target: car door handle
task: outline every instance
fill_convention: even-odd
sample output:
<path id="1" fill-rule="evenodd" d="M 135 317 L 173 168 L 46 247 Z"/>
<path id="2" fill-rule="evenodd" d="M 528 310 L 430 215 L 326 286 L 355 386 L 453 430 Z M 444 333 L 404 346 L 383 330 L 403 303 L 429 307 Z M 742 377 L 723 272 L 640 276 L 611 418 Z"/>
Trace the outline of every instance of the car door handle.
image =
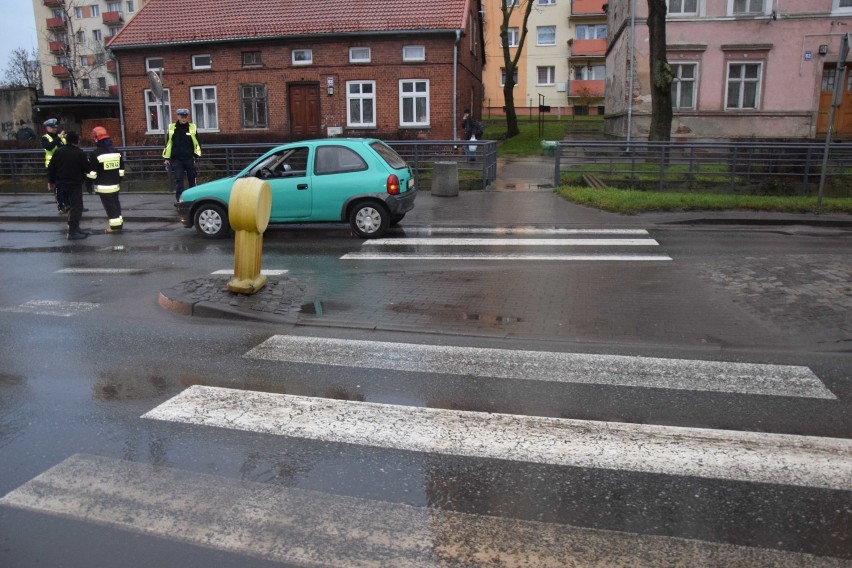
<path id="1" fill-rule="evenodd" d="M 300 183 L 302 184 L 297 184 L 297 190 L 303 190 L 308 189 L 308 184 L 304 183 Z"/>

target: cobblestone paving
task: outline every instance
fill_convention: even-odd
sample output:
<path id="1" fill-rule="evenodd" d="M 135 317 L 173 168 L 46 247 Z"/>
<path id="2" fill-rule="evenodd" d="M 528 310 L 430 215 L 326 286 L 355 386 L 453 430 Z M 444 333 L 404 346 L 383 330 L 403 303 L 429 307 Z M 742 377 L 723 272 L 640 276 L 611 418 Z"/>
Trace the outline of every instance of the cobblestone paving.
<path id="1" fill-rule="evenodd" d="M 730 293 L 734 301 L 756 316 L 777 325 L 788 333 L 806 336 L 810 343 L 831 344 L 852 347 L 852 262 L 848 256 L 836 255 L 791 255 L 780 257 L 747 257 L 734 261 L 708 263 L 703 269 L 703 275 Z"/>

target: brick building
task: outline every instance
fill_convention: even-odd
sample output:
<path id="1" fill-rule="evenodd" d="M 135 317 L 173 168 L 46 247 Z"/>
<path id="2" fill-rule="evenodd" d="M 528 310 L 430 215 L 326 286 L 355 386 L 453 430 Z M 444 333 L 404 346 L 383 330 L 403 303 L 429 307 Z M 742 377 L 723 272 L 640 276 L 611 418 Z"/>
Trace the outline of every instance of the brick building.
<path id="1" fill-rule="evenodd" d="M 446 0 L 440 4 L 423 0 L 401 0 L 379 3 L 367 0 L 331 0 L 307 8 L 304 4 L 275 0 L 253 3 L 249 11 L 242 0 L 150 0 L 109 43 L 119 79 L 125 138 L 128 144 L 160 144 L 164 125 L 173 119 L 175 109 L 188 108 L 206 143 L 267 141 L 332 136 L 372 136 L 388 139 L 454 139 L 459 135 L 462 109 L 469 107 L 481 113 L 483 52 L 478 0 Z M 159 75 L 164 92 L 160 103 L 149 79 L 150 70 Z"/>

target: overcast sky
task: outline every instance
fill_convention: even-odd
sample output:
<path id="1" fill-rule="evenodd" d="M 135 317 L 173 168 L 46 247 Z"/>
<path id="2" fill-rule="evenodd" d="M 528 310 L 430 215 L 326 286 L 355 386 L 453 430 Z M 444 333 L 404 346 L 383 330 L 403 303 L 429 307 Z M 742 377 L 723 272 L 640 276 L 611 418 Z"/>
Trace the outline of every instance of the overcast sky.
<path id="1" fill-rule="evenodd" d="M 29 54 L 33 48 L 37 48 L 37 42 L 32 0 L 0 0 L 0 7 L 2 7 L 2 18 L 0 18 L 0 70 L 7 67 L 10 52 L 18 48 L 25 48 Z"/>

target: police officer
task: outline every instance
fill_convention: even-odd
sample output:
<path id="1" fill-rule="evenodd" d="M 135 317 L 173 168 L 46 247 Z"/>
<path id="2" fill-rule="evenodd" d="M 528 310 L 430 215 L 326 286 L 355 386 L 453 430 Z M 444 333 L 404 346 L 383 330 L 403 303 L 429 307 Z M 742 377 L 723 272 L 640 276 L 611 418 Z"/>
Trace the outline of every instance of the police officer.
<path id="1" fill-rule="evenodd" d="M 94 180 L 94 191 L 99 195 L 108 218 L 107 234 L 117 234 L 123 231 L 123 220 L 119 195 L 121 179 L 124 175 L 124 161 L 122 156 L 114 146 L 108 132 L 104 127 L 96 126 L 92 131 L 92 137 L 96 145 L 89 157 L 90 170 L 87 177 Z"/>
<path id="2" fill-rule="evenodd" d="M 192 187 L 196 185 L 196 171 L 195 160 L 201 157 L 201 148 L 196 136 L 197 129 L 194 123 L 189 122 L 189 110 L 181 108 L 177 110 L 178 121 L 169 125 L 166 147 L 163 152 L 166 167 L 170 169 L 175 178 L 175 199 L 177 203 L 184 189 L 184 173 L 187 178 L 187 187 Z"/>
<path id="3" fill-rule="evenodd" d="M 71 131 L 65 136 L 66 144 L 61 146 L 54 152 L 47 168 L 49 187 L 65 195 L 69 202 L 68 233 L 67 240 L 76 240 L 85 238 L 89 235 L 80 229 L 80 224 L 83 208 L 82 186 L 90 169 L 90 164 L 83 150 L 78 147 L 79 138 L 76 132 Z"/>
<path id="4" fill-rule="evenodd" d="M 65 144 L 66 133 L 64 129 L 60 132 L 58 128 L 59 124 L 57 119 L 51 118 L 43 122 L 46 132 L 41 138 L 42 146 L 45 151 L 45 168 L 48 168 L 54 153 L 57 149 Z M 62 214 L 68 213 L 70 207 L 67 196 L 56 185 L 55 196 L 59 213 Z"/>

